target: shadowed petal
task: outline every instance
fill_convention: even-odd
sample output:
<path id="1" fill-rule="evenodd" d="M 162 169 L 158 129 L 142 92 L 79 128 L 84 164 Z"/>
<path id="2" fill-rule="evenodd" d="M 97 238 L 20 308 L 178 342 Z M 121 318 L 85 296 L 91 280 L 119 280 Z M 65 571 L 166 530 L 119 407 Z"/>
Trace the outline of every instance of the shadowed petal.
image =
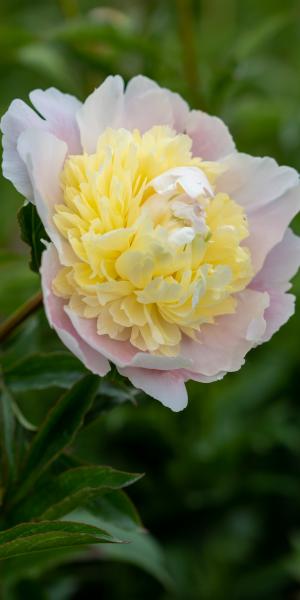
<path id="1" fill-rule="evenodd" d="M 142 390 L 152 397 L 160 401 L 165 406 L 176 412 L 183 410 L 186 406 L 188 401 L 187 393 L 182 375 L 177 371 L 166 372 L 154 370 L 130 368 L 123 368 L 117 367 L 120 374 L 128 378 L 135 387 Z"/>

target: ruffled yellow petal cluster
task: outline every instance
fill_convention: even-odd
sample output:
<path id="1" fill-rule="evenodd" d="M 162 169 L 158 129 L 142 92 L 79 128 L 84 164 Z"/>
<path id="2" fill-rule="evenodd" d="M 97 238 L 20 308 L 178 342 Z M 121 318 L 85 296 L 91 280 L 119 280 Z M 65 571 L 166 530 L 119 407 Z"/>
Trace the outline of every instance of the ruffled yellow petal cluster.
<path id="1" fill-rule="evenodd" d="M 142 135 L 138 130 L 108 129 L 100 136 L 95 154 L 90 155 L 70 156 L 66 161 L 62 177 L 64 203 L 55 207 L 54 222 L 61 235 L 67 240 L 73 251 L 73 264 L 62 268 L 53 283 L 54 293 L 68 300 L 71 309 L 83 317 L 96 320 L 98 333 L 119 340 L 129 340 L 133 346 L 143 351 L 172 356 L 178 353 L 183 334 L 195 338 L 203 323 L 213 323 L 216 316 L 234 312 L 236 304 L 234 293 L 243 289 L 252 277 L 251 261 L 248 249 L 240 243 L 249 235 L 244 211 L 228 195 L 214 191 L 220 168 L 217 163 L 208 163 L 191 155 L 191 139 L 186 135 L 177 135 L 168 127 L 154 127 Z M 196 176 L 208 183 L 197 196 L 188 190 Z"/>

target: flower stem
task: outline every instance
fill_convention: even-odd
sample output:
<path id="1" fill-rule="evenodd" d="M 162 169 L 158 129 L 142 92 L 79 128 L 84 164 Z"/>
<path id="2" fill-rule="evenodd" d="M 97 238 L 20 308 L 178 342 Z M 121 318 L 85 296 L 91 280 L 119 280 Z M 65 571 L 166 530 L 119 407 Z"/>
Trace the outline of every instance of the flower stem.
<path id="1" fill-rule="evenodd" d="M 195 40 L 194 23 L 194 19 L 191 0 L 176 0 L 177 14 L 180 40 L 182 48 L 183 59 L 186 81 L 190 91 L 191 98 L 196 104 L 195 108 L 202 107 L 203 109 L 203 99 L 201 95 L 199 87 L 198 66 L 197 53 Z"/>
<path id="2" fill-rule="evenodd" d="M 41 307 L 42 303 L 42 292 L 40 291 L 28 300 L 19 308 L 6 320 L 0 325 L 0 342 L 3 342 L 23 321 Z"/>

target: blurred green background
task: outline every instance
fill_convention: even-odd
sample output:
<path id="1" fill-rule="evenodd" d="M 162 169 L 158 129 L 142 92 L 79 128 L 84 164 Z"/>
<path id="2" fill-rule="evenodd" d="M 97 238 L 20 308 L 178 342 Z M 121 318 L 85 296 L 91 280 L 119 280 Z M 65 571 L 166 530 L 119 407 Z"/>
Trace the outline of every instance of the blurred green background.
<path id="1" fill-rule="evenodd" d="M 130 491 L 145 525 L 160 542 L 174 583 L 173 588 L 165 588 L 157 579 L 135 565 L 117 562 L 87 560 L 83 563 L 65 563 L 21 578 L 9 598 L 62 600 L 87 598 L 101 598 L 209 600 L 296 600 L 300 598 L 300 445 L 299 356 L 300 310 L 267 345 L 252 352 L 240 373 L 229 375 L 221 382 L 209 385 L 189 385 L 190 406 L 182 413 L 174 414 L 153 400 L 142 398 L 136 407 L 127 402 L 118 406 L 83 431 L 77 443 L 77 452 L 83 458 L 146 474 Z M 4 112 L 15 97 L 26 99 L 31 89 L 54 86 L 83 98 L 110 73 L 120 73 L 126 80 L 139 72 L 184 95 L 192 106 L 221 116 L 229 125 L 240 150 L 252 154 L 273 156 L 281 163 L 300 168 L 300 7 L 299 0 L 182 0 L 106 0 L 0 0 L 0 114 Z M 19 239 L 16 214 L 23 200 L 2 177 L 0 183 L 1 206 L 0 305 L 2 316 L 8 315 L 39 287 L 38 277 L 27 269 L 27 251 Z M 41 316 L 32 320 L 26 335 L 12 350 L 20 355 L 45 348 L 61 348 Z M 41 419 L 53 396 L 36 391 L 19 398 L 25 414 L 37 422 Z M 294 292 L 300 294 L 300 277 L 294 281 Z M 295 220 L 294 229 L 300 233 L 300 221 Z"/>

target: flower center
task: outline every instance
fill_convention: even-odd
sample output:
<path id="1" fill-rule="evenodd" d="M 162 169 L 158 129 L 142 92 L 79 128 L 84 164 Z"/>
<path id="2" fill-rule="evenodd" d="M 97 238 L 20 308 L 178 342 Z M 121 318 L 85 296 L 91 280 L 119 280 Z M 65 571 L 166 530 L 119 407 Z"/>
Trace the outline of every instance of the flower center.
<path id="1" fill-rule="evenodd" d="M 55 207 L 54 222 L 61 235 L 67 240 L 73 251 L 72 266 L 62 267 L 53 283 L 54 293 L 67 300 L 71 309 L 85 318 L 96 320 L 97 333 L 119 340 L 129 340 L 133 346 L 144 351 L 172 356 L 178 353 L 182 335 L 196 337 L 203 323 L 213 323 L 216 316 L 234 312 L 236 304 L 234 294 L 245 287 L 252 277 L 252 271 L 249 250 L 240 244 L 248 235 L 247 223 L 243 209 L 224 193 L 216 193 L 215 184 L 221 169 L 217 163 L 205 162 L 191 154 L 191 139 L 186 135 L 178 135 L 167 127 L 153 127 L 142 136 L 138 130 L 108 129 L 100 136 L 95 154 L 68 157 L 62 175 L 63 203 Z"/>

